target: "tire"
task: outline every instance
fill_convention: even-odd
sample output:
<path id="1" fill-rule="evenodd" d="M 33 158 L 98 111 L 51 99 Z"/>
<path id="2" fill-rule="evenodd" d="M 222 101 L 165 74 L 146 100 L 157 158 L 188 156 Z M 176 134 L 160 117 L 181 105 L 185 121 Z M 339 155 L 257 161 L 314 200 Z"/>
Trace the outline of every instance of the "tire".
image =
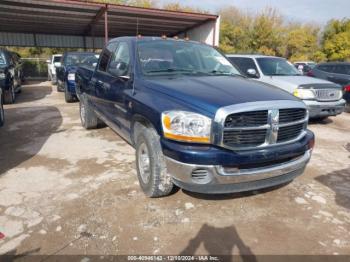
<path id="1" fill-rule="evenodd" d="M 79 109 L 81 122 L 82 126 L 86 129 L 93 129 L 97 128 L 99 124 L 99 120 L 96 114 L 93 110 L 86 96 L 82 95 L 79 104 Z"/>
<path id="2" fill-rule="evenodd" d="M 165 196 L 170 194 L 174 186 L 172 180 L 171 175 L 167 173 L 166 163 L 164 157 L 157 132 L 152 128 L 147 128 L 141 125 L 142 130 L 139 134 L 136 141 L 136 160 L 137 172 L 139 183 L 145 195 L 152 198 Z"/>
<path id="3" fill-rule="evenodd" d="M 0 97 L 0 127 L 4 125 L 5 118 L 4 115 L 3 100 L 1 96 Z"/>
<path id="4" fill-rule="evenodd" d="M 57 80 L 56 91 L 58 92 L 62 92 L 63 91 L 61 86 L 59 82 Z"/>
<path id="5" fill-rule="evenodd" d="M 16 97 L 15 92 L 14 85 L 13 82 L 9 90 L 6 90 L 4 93 L 4 102 L 7 104 L 13 104 L 15 101 L 15 95 Z"/>
<path id="6" fill-rule="evenodd" d="M 76 101 L 76 99 L 74 95 L 67 90 L 68 89 L 66 83 L 65 85 L 64 91 L 65 95 L 65 100 L 67 103 L 71 103 Z"/>

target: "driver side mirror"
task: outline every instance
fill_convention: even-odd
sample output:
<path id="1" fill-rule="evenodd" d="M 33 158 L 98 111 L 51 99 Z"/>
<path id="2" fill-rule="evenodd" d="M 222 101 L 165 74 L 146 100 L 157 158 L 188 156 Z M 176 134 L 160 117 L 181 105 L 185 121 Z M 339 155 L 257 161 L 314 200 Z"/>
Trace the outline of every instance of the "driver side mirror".
<path id="1" fill-rule="evenodd" d="M 110 64 L 108 71 L 112 74 L 119 77 L 127 78 L 128 76 L 126 75 L 128 70 L 128 66 L 125 62 L 119 61 L 118 62 L 114 62 Z"/>
<path id="2" fill-rule="evenodd" d="M 252 68 L 251 68 L 247 70 L 247 76 L 253 78 L 259 78 L 259 76 L 256 70 Z"/>

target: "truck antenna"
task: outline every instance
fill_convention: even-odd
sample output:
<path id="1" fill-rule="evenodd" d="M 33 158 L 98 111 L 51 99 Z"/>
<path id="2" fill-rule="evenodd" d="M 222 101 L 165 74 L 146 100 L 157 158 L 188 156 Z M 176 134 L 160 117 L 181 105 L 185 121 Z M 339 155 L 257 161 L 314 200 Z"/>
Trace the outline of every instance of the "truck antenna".
<path id="1" fill-rule="evenodd" d="M 136 20 L 137 18 L 136 25 L 136 37 L 134 51 L 134 59 L 133 68 L 132 91 L 132 95 L 135 95 L 135 76 L 136 64 L 137 48 L 137 43 L 139 36 L 139 20 L 137 16 Z"/>

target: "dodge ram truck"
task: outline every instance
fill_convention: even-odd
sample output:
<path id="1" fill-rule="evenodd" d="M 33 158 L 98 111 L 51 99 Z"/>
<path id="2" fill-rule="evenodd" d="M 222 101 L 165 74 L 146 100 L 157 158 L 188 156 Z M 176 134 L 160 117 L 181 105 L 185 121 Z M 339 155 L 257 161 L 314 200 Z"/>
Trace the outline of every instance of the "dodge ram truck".
<path id="1" fill-rule="evenodd" d="M 286 183 L 302 174 L 311 156 L 314 140 L 314 134 L 307 129 L 308 113 L 305 105 L 302 101 L 283 90 L 242 77 L 232 64 L 219 52 L 210 46 L 192 41 L 151 37 L 122 37 L 111 40 L 102 51 L 96 68 L 78 67 L 76 75 L 76 84 L 80 91 L 80 116 L 83 127 L 91 129 L 105 123 L 113 130 L 136 149 L 136 165 L 139 184 L 145 194 L 150 197 L 158 197 L 170 194 L 175 186 L 191 191 L 203 193 L 226 193 L 255 190 Z"/>
<path id="2" fill-rule="evenodd" d="M 93 60 L 97 61 L 96 53 L 90 52 L 67 52 L 62 55 L 60 66 L 56 67 L 57 91 L 63 91 L 65 94 L 65 101 L 68 103 L 74 102 L 77 100 L 77 96 L 75 82 L 75 75 L 77 67 L 85 63 L 85 61 L 93 59 Z"/>

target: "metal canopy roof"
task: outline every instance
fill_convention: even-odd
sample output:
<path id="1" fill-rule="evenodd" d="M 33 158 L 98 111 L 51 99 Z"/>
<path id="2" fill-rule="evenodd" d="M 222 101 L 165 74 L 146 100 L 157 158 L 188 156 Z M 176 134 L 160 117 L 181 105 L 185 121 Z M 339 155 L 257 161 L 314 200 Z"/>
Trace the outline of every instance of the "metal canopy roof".
<path id="1" fill-rule="evenodd" d="M 187 31 L 211 21 L 215 22 L 218 17 L 217 15 L 204 14 L 170 11 L 158 9 L 150 9 L 120 5 L 92 3 L 87 1 L 67 0 L 53 0 L 49 1 L 37 0 L 0 0 L 0 32 L 23 33 L 28 33 L 33 34 L 35 39 L 35 34 L 68 35 L 72 36 L 95 37 L 111 37 L 137 35 L 163 35 L 174 36 L 180 34 L 185 34 Z"/>

